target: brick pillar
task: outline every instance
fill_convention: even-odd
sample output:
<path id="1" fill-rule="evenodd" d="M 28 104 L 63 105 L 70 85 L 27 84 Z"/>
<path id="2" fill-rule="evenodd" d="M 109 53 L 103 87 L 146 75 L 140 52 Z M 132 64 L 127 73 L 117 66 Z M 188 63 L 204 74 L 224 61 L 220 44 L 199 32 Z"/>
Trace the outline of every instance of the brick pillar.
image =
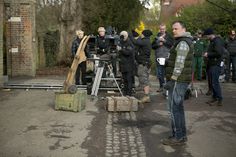
<path id="1" fill-rule="evenodd" d="M 5 0 L 5 14 L 6 34 L 5 32 L 6 38 L 7 64 L 7 74 L 10 76 L 35 76 L 36 68 L 36 60 L 35 37 L 35 5 L 34 1 L 30 0 Z"/>
<path id="2" fill-rule="evenodd" d="M 3 85 L 3 70 L 4 72 L 3 65 L 3 7 L 4 5 L 3 0 L 0 0 L 0 87 L 4 86 Z"/>

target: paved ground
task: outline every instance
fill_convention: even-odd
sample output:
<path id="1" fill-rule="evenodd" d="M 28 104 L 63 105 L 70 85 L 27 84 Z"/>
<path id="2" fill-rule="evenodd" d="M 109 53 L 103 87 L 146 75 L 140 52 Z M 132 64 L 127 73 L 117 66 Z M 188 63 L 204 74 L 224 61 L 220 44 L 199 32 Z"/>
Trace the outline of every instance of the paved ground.
<path id="1" fill-rule="evenodd" d="M 108 157 L 112 156 L 123 157 L 223 157 L 234 157 L 236 153 L 235 147 L 236 143 L 236 84 L 229 83 L 222 84 L 224 96 L 224 106 L 220 107 L 215 106 L 211 107 L 204 103 L 210 98 L 200 93 L 197 98 L 192 98 L 186 101 L 185 105 L 188 135 L 188 141 L 185 146 L 171 147 L 161 145 L 160 140 L 169 135 L 169 128 L 168 113 L 166 110 L 166 99 L 161 95 L 154 92 L 158 83 L 152 82 L 152 103 L 141 106 L 139 111 L 135 113 L 109 113 L 104 110 L 105 100 L 100 97 L 94 99 L 88 98 L 85 111 L 77 113 L 54 110 L 54 91 L 38 90 L 22 90 L 0 91 L 0 157 L 101 157 Z M 16 79 L 10 81 L 13 83 L 50 83 L 61 84 L 65 78 L 55 77 L 57 78 Z M 206 84 L 203 82 L 195 85 L 204 92 L 206 91 Z"/>

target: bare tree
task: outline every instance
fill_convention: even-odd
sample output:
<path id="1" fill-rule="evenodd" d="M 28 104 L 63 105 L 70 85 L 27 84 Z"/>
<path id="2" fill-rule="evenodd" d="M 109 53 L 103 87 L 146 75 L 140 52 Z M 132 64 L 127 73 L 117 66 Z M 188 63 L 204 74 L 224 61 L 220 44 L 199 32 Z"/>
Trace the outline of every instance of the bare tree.
<path id="1" fill-rule="evenodd" d="M 82 27 L 82 6 L 83 0 L 66 0 L 62 5 L 62 7 L 60 19 L 60 39 L 59 52 L 57 58 L 57 62 L 59 62 L 59 63 L 64 60 L 65 60 L 65 58 L 70 56 L 71 55 L 70 50 L 73 38 L 75 37 L 75 30 L 77 29 L 81 29 Z"/>

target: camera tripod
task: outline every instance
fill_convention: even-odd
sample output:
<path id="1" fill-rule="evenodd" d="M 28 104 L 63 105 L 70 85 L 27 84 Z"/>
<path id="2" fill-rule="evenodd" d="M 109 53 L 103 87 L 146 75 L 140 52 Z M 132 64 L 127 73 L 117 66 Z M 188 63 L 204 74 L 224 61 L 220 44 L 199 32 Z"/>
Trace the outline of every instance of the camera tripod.
<path id="1" fill-rule="evenodd" d="M 113 79 L 121 95 L 123 96 L 123 94 L 118 84 L 113 72 L 112 68 L 111 63 L 110 63 L 106 61 L 100 61 L 100 63 L 97 69 L 94 81 L 93 83 L 91 95 L 96 96 L 97 96 L 98 91 L 99 89 L 103 74 L 105 66 L 106 67 L 108 67 L 108 71 L 112 77 L 111 78 L 107 78 L 105 79 L 109 81 L 110 80 L 112 81 Z"/>

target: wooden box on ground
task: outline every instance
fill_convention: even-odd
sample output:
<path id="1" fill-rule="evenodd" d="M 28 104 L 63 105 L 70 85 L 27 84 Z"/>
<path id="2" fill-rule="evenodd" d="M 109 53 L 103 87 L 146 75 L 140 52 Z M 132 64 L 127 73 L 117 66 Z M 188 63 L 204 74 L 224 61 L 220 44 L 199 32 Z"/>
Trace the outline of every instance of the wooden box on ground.
<path id="1" fill-rule="evenodd" d="M 124 97 L 126 96 L 121 97 L 117 97 L 111 96 L 112 97 L 107 97 L 107 101 L 106 108 L 107 111 L 117 112 L 122 111 L 138 111 L 138 100 L 134 97 Z"/>
<path id="2" fill-rule="evenodd" d="M 87 91 L 85 90 L 76 90 L 78 91 L 74 94 L 70 94 L 62 92 L 56 92 L 55 95 L 55 109 L 58 110 L 62 110 L 78 112 L 84 109 L 85 109 L 86 102 L 87 96 Z"/>

